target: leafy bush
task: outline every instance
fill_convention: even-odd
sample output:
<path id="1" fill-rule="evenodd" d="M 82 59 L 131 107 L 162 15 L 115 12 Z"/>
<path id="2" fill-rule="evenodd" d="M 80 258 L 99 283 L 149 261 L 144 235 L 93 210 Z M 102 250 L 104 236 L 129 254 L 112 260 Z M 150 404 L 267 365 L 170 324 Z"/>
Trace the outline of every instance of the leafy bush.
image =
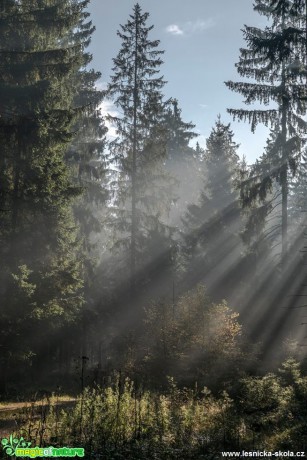
<path id="1" fill-rule="evenodd" d="M 237 379 L 238 367 L 244 357 L 241 347 L 241 326 L 238 321 L 238 314 L 232 311 L 225 301 L 218 304 L 212 304 L 206 294 L 205 288 L 200 284 L 197 288 L 182 296 L 175 305 L 166 303 L 154 304 L 146 310 L 145 335 L 143 361 L 139 364 L 139 368 L 144 368 L 144 373 L 157 382 L 165 381 L 168 375 L 174 376 L 178 382 L 184 385 L 190 385 L 197 382 L 200 387 L 216 385 L 217 381 L 222 380 L 228 375 L 235 374 Z"/>

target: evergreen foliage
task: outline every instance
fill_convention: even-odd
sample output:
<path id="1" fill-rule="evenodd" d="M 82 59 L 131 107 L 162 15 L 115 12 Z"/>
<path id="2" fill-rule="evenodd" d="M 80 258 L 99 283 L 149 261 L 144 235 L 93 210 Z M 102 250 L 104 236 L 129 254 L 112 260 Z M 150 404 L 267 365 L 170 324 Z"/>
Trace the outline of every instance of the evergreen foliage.
<path id="1" fill-rule="evenodd" d="M 136 4 L 126 24 L 118 32 L 121 43 L 107 90 L 99 90 L 101 74 L 90 67 L 92 56 L 88 51 L 94 27 L 86 9 L 90 0 L 5 0 L 0 7 L 1 68 L 0 81 L 0 319 L 0 399 L 13 396 L 19 401 L 31 393 L 31 401 L 47 394 L 46 405 L 38 401 L 25 408 L 0 409 L 0 430 L 25 429 L 32 445 L 84 446 L 86 458 L 177 459 L 215 459 L 224 451 L 307 451 L 307 385 L 304 336 L 292 311 L 305 312 L 306 282 L 304 263 L 306 228 L 306 41 L 307 0 L 255 0 L 254 9 L 271 21 L 267 28 L 244 27 L 245 46 L 236 67 L 244 82 L 227 82 L 228 88 L 243 95 L 247 104 L 260 103 L 268 110 L 228 110 L 237 119 L 250 121 L 253 132 L 258 123 L 271 124 L 271 132 L 263 155 L 250 167 L 244 158 L 240 161 L 230 124 L 223 124 L 219 115 L 204 148 L 189 145 L 196 136 L 194 123 L 184 121 L 177 99 L 164 100 L 164 80 L 160 73 L 163 51 L 159 51 L 159 40 L 150 39 L 154 27 L 147 24 L 149 16 Z M 102 104 L 105 96 L 111 99 L 118 114 L 106 117 L 116 128 L 116 139 L 108 139 Z M 288 266 L 281 277 L 275 262 L 281 244 Z M 289 341 L 286 356 L 279 345 L 294 330 L 301 342 Z M 60 392 L 64 389 L 81 396 L 63 401 L 48 390 Z M 10 433 L 2 442 L 3 452 L 16 440 L 20 433 Z"/>
<path id="2" fill-rule="evenodd" d="M 15 360 L 26 360 L 47 350 L 39 343 L 43 336 L 54 336 L 54 331 L 68 321 L 75 321 L 83 303 L 83 273 L 78 232 L 73 216 L 72 203 L 81 191 L 80 187 L 73 183 L 70 172 L 65 162 L 65 154 L 73 137 L 72 126 L 80 110 L 73 102 L 77 91 L 70 83 L 83 63 L 82 43 L 69 40 L 73 28 L 77 27 L 88 2 L 15 1 L 7 3 L 0 13 L 1 57 L 5 71 L 1 73 L 0 82 L 1 113 L 0 134 L 2 147 L 0 179 L 1 186 L 0 197 L 1 202 L 0 247 L 2 264 L 0 274 L 2 290 L 1 301 L 1 330 L 2 364 L 1 379 L 5 376 L 9 360 L 11 368 Z"/>
<path id="3" fill-rule="evenodd" d="M 170 186 L 163 171 L 163 162 L 166 155 L 167 133 L 163 123 L 165 104 L 163 100 L 162 90 L 165 83 L 162 76 L 159 76 L 159 69 L 162 63 L 161 55 L 163 51 L 158 50 L 159 41 L 149 39 L 153 26 L 147 26 L 148 13 L 142 13 L 140 6 L 136 4 L 126 25 L 122 26 L 118 34 L 122 42 L 120 50 L 114 61 L 113 73 L 107 93 L 113 100 L 121 115 L 117 117 L 109 117 L 115 124 L 118 137 L 110 143 L 110 152 L 118 170 L 113 213 L 117 217 L 115 225 L 121 234 L 115 244 L 128 250 L 129 264 L 132 291 L 138 282 L 147 280 L 152 269 L 148 265 L 155 253 L 158 261 L 160 255 L 164 259 L 170 249 L 169 242 L 171 231 L 163 221 L 163 217 L 171 201 Z"/>
<path id="4" fill-rule="evenodd" d="M 249 170 L 242 179 L 240 185 L 240 191 L 242 206 L 247 217 L 246 224 L 243 234 L 243 240 L 247 245 L 251 254 L 256 255 L 256 260 L 262 255 L 271 253 L 269 248 L 280 246 L 281 234 L 280 230 L 281 226 L 281 212 L 282 197 L 281 188 L 279 184 L 271 180 L 270 173 L 273 168 L 273 160 L 271 154 L 278 134 L 272 130 L 265 149 L 265 153 L 249 168 Z"/>
<path id="5" fill-rule="evenodd" d="M 91 43 L 91 36 L 95 30 L 91 20 L 86 22 L 89 13 L 85 13 L 73 35 L 73 39 L 83 44 L 84 51 L 83 56 L 83 66 L 74 77 L 74 84 L 78 90 L 74 98 L 74 106 L 84 108 L 77 118 L 74 128 L 75 135 L 66 154 L 66 160 L 72 172 L 75 184 L 83 189 L 81 199 L 75 207 L 75 211 L 83 241 L 84 251 L 86 259 L 87 272 L 85 276 L 87 285 L 93 273 L 93 254 L 95 250 L 93 242 L 93 234 L 98 234 L 102 231 L 101 217 L 102 211 L 106 212 L 106 203 L 109 198 L 107 187 L 107 167 L 105 150 L 107 129 L 103 119 L 100 107 L 105 93 L 97 88 L 102 74 L 88 67 L 92 60 L 92 56 L 85 50 Z"/>
<path id="6" fill-rule="evenodd" d="M 307 196 L 306 197 L 307 165 L 307 153 L 305 148 L 302 153 L 302 157 L 297 169 L 297 173 L 295 177 L 291 182 L 289 188 L 290 192 L 289 207 L 290 225 L 293 241 L 300 240 L 300 250 L 304 246 L 303 242 L 306 224 Z M 304 231 L 302 234 L 302 226 Z"/>
<path id="7" fill-rule="evenodd" d="M 278 0 L 256 0 L 254 9 L 264 15 L 271 21 L 271 25 L 262 30 L 258 28 L 245 26 L 243 33 L 248 48 L 240 49 L 240 62 L 236 65 L 239 75 L 253 80 L 252 82 L 243 81 L 239 82 L 226 81 L 227 88 L 244 96 L 246 105 L 252 104 L 258 101 L 260 104 L 267 105 L 267 109 L 262 110 L 228 109 L 229 113 L 239 120 L 249 120 L 253 133 L 258 123 L 274 126 L 276 137 L 268 152 L 269 157 L 270 169 L 265 169 L 264 174 L 257 178 L 254 190 L 251 194 L 252 202 L 257 196 L 262 200 L 267 192 L 272 190 L 273 180 L 280 184 L 282 196 L 282 257 L 284 262 L 287 251 L 289 172 L 295 174 L 302 145 L 305 140 L 306 123 L 304 119 L 306 112 L 305 84 L 306 73 L 304 69 L 306 50 L 305 36 L 303 31 L 306 27 L 304 14 L 306 7 L 305 3 L 300 1 Z M 245 205 L 249 199 L 245 197 Z"/>
<path id="8" fill-rule="evenodd" d="M 182 227 L 181 216 L 185 212 L 187 205 L 197 200 L 201 181 L 201 157 L 200 146 L 198 151 L 194 150 L 190 145 L 190 141 L 199 136 L 193 131 L 195 126 L 192 122 L 187 123 L 182 120 L 181 110 L 177 99 L 172 99 L 165 112 L 164 121 L 168 133 L 167 152 L 165 166 L 166 169 L 175 180 L 174 194 L 175 198 L 169 217 L 169 221 L 179 227 Z"/>
<path id="9" fill-rule="evenodd" d="M 236 180 L 238 179 L 239 159 L 237 152 L 238 145 L 233 140 L 233 134 L 229 125 L 224 125 L 219 117 L 209 136 L 203 158 L 205 172 L 205 180 L 198 204 L 192 204 L 188 206 L 188 210 L 184 219 L 186 253 L 189 261 L 187 270 L 191 272 L 193 278 L 201 276 L 205 283 L 209 282 L 208 276 L 212 270 L 223 266 L 223 270 L 227 271 L 228 264 L 233 264 L 234 253 L 238 253 L 240 246 L 239 232 L 241 228 L 239 197 L 236 188 Z"/>

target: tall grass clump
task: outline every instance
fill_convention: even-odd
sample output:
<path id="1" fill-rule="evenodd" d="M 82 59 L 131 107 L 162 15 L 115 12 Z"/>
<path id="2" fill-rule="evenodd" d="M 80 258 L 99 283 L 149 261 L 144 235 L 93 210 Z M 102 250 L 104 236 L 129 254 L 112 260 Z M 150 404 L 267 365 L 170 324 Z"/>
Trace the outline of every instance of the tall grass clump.
<path id="1" fill-rule="evenodd" d="M 216 444 L 227 443 L 227 437 L 232 436 L 227 413 L 232 411 L 232 401 L 228 398 L 224 403 L 213 397 L 209 390 L 205 389 L 201 393 L 194 389 L 179 389 L 173 379 L 169 379 L 169 389 L 163 394 L 139 388 L 129 379 L 122 381 L 118 376 L 113 385 L 103 388 L 86 388 L 78 399 L 75 407 L 71 410 L 56 411 L 55 407 L 51 407 L 44 423 L 43 440 L 40 434 L 32 428 L 32 439 L 42 445 L 81 446 L 85 448 L 87 458 L 120 459 L 118 458 L 145 459 L 201 458 L 213 449 Z"/>

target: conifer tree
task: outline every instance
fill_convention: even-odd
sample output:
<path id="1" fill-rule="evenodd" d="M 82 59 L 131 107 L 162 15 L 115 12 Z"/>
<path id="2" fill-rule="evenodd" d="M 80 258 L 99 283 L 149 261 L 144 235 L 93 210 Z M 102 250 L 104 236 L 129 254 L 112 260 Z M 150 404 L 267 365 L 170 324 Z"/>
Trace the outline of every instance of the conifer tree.
<path id="1" fill-rule="evenodd" d="M 228 109 L 235 119 L 250 121 L 253 133 L 258 123 L 271 124 L 277 134 L 275 141 L 268 152 L 270 168 L 257 182 L 258 192 L 264 194 L 261 199 L 272 189 L 273 180 L 280 184 L 282 197 L 282 261 L 287 252 L 289 173 L 295 174 L 298 159 L 306 129 L 306 123 L 303 118 L 306 112 L 305 82 L 306 74 L 303 64 L 305 62 L 306 46 L 305 34 L 306 26 L 305 16 L 306 10 L 305 2 L 285 0 L 256 0 L 254 9 L 265 16 L 271 21 L 271 25 L 262 30 L 258 28 L 245 26 L 243 33 L 248 46 L 241 50 L 240 62 L 236 65 L 239 74 L 244 77 L 251 78 L 254 82 L 225 82 L 229 89 L 244 95 L 246 104 L 251 104 L 257 101 L 269 107 L 263 110 Z M 253 192 L 249 193 L 253 201 L 257 193 L 257 188 Z"/>
<path id="2" fill-rule="evenodd" d="M 185 241 L 188 258 L 192 258 L 190 262 L 191 268 L 203 277 L 207 276 L 212 269 L 222 263 L 223 270 L 227 271 L 227 257 L 232 257 L 240 245 L 239 233 L 241 224 L 238 193 L 235 187 L 239 166 L 239 158 L 237 154 L 238 145 L 233 140 L 233 133 L 229 125 L 224 125 L 219 117 L 207 140 L 206 149 L 204 153 L 204 166 L 206 173 L 204 180 L 204 186 L 200 196 L 199 203 L 188 206 L 188 211 L 184 219 L 185 229 Z"/>
<path id="3" fill-rule="evenodd" d="M 165 164 L 166 169 L 175 180 L 174 195 L 175 193 L 175 201 L 171 209 L 169 218 L 172 225 L 180 226 L 181 222 L 181 216 L 186 210 L 187 205 L 197 200 L 200 186 L 200 169 L 201 154 L 195 150 L 189 145 L 191 140 L 199 135 L 192 130 L 196 127 L 192 122 L 184 122 L 181 113 L 177 99 L 172 99 L 165 112 L 165 125 L 168 133 L 167 152 Z"/>
<path id="4" fill-rule="evenodd" d="M 88 68 L 92 60 L 92 55 L 86 51 L 91 42 L 91 37 L 95 30 L 91 20 L 86 21 L 90 13 L 84 13 L 77 30 L 72 35 L 72 39 L 82 45 L 84 49 L 82 68 L 74 75 L 74 84 L 78 91 L 74 99 L 75 107 L 85 107 L 85 110 L 80 113 L 74 128 L 76 134 L 66 155 L 67 161 L 72 170 L 73 176 L 77 185 L 83 188 L 81 199 L 75 208 L 75 212 L 79 223 L 88 265 L 91 266 L 91 255 L 93 248 L 89 237 L 93 233 L 101 233 L 101 224 L 98 216 L 105 205 L 108 198 L 106 179 L 106 164 L 105 151 L 107 130 L 102 115 L 100 107 L 104 97 L 104 91 L 97 89 L 102 73 Z"/>
<path id="5" fill-rule="evenodd" d="M 163 159 L 166 155 L 167 135 L 163 122 L 165 104 L 163 100 L 162 90 L 165 82 L 159 72 L 162 61 L 161 56 L 163 52 L 158 49 L 159 40 L 150 40 L 150 34 L 154 26 L 147 26 L 148 13 L 143 13 L 140 6 L 136 4 L 126 25 L 122 25 L 118 35 L 122 42 L 120 50 L 114 61 L 113 73 L 107 92 L 121 114 L 117 117 L 109 117 L 116 125 L 117 137 L 110 145 L 110 152 L 118 170 L 118 175 L 115 205 L 113 211 L 117 217 L 116 226 L 122 237 L 117 240 L 117 244 L 126 248 L 130 255 L 130 275 L 132 292 L 136 284 L 136 276 L 156 252 L 166 248 L 170 232 L 162 219 L 166 205 L 170 199 L 169 183 L 163 177 Z"/>
<path id="6" fill-rule="evenodd" d="M 295 249 L 305 253 L 306 249 L 307 225 L 307 157 L 306 147 L 302 153 L 301 161 L 298 166 L 296 176 L 291 182 L 289 188 L 289 210 L 291 241 L 295 247 Z"/>
<path id="7" fill-rule="evenodd" d="M 96 307 L 97 301 L 97 294 L 94 281 L 97 277 L 97 266 L 101 256 L 99 240 L 103 227 L 103 217 L 107 212 L 108 190 L 105 152 L 107 127 L 106 128 L 100 107 L 104 97 L 104 92 L 100 88 L 101 73 L 91 68 L 92 56 L 88 51 L 95 28 L 88 12 L 84 11 L 78 25 L 70 34 L 68 41 L 82 46 L 83 54 L 82 66 L 75 74 L 68 83 L 75 91 L 73 103 L 76 108 L 84 106 L 84 110 L 79 111 L 72 128 L 74 136 L 66 154 L 66 162 L 71 172 L 74 185 L 82 189 L 82 193 L 75 202 L 73 208 L 77 224 L 83 261 L 84 303 L 80 316 L 74 327 L 69 330 L 59 344 L 59 355 L 69 347 L 79 350 L 82 356 L 89 355 L 89 338 L 98 315 Z M 60 365 L 64 369 L 65 359 Z"/>
<path id="8" fill-rule="evenodd" d="M 241 202 L 246 218 L 246 225 L 242 236 L 250 254 L 254 254 L 256 263 L 261 253 L 264 257 L 269 255 L 272 256 L 270 248 L 274 249 L 281 245 L 281 223 L 280 219 L 281 215 L 282 196 L 280 183 L 273 181 L 270 175 L 274 167 L 273 163 L 275 156 L 272 151 L 276 148 L 276 140 L 278 136 L 277 130 L 271 130 L 264 152 L 249 169 L 248 173 L 241 180 L 239 185 L 241 198 Z"/>
<path id="9" fill-rule="evenodd" d="M 75 118 L 82 108 L 76 108 L 74 102 L 77 89 L 70 83 L 83 62 L 82 44 L 71 41 L 71 31 L 78 26 L 87 2 L 24 0 L 7 2 L 0 14 L 1 60 L 0 93 L 1 104 L 0 134 L 2 149 L 0 179 L 1 220 L 0 224 L 1 282 L 2 287 L 0 325 L 1 333 L 1 371 L 2 385 L 5 380 L 9 362 L 11 369 L 18 360 L 24 362 L 45 352 L 44 347 L 38 347 L 43 334 L 47 345 L 57 329 L 65 323 L 75 320 L 83 304 L 83 277 L 79 238 L 71 204 L 82 190 L 72 182 L 71 175 L 65 161 L 65 155 L 73 136 L 72 128 Z"/>
<path id="10" fill-rule="evenodd" d="M 198 135 L 192 130 L 196 127 L 192 122 L 185 122 L 182 120 L 181 111 L 177 99 L 172 99 L 170 102 L 168 107 L 165 112 L 165 123 L 167 124 L 168 136 L 168 153 L 167 157 L 169 161 L 172 160 L 180 161 L 183 157 L 185 159 L 189 154 L 192 155 L 193 150 L 191 148 L 189 151 L 189 142 Z"/>

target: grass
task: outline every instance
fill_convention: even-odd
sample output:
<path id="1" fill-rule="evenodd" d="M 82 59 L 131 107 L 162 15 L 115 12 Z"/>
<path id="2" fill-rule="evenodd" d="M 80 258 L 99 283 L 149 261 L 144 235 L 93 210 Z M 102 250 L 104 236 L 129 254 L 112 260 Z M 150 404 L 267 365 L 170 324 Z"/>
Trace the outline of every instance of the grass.
<path id="1" fill-rule="evenodd" d="M 32 400 L 21 402 L 5 401 L 0 403 L 0 439 L 9 435 L 14 431 L 18 431 L 30 419 L 33 423 L 38 420 L 44 412 L 46 417 L 50 410 L 50 407 L 56 407 L 59 411 L 65 408 L 72 407 L 76 400 L 74 397 L 67 395 L 51 395 L 53 396 L 40 399 L 31 398 Z"/>

